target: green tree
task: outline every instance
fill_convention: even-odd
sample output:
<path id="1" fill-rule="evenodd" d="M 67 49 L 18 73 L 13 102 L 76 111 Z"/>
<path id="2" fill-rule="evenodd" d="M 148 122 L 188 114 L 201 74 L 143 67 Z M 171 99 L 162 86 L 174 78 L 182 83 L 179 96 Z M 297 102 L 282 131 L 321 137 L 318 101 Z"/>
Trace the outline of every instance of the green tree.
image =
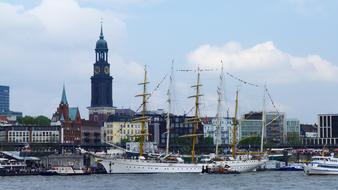
<path id="1" fill-rule="evenodd" d="M 192 140 L 191 138 L 177 137 L 173 139 L 172 145 L 177 146 L 179 147 L 179 151 L 182 153 L 191 153 L 191 146 Z"/>
<path id="2" fill-rule="evenodd" d="M 30 124 L 35 124 L 35 120 L 34 117 L 30 116 L 25 116 L 19 120 L 19 124 L 27 124 L 25 125 Z"/>
<path id="3" fill-rule="evenodd" d="M 253 136 L 251 137 L 247 137 L 240 140 L 239 145 L 255 145 L 259 146 L 260 144 L 261 138 L 258 136 Z"/>
<path id="4" fill-rule="evenodd" d="M 35 117 L 29 116 L 25 116 L 22 118 L 21 118 L 18 120 L 19 124 L 30 125 L 50 125 L 51 121 L 48 117 L 40 115 L 40 116 Z"/>
<path id="5" fill-rule="evenodd" d="M 287 134 L 287 143 L 291 145 L 298 145 L 300 144 L 300 140 L 299 133 L 294 132 L 290 132 L 288 133 Z"/>
<path id="6" fill-rule="evenodd" d="M 35 120 L 35 124 L 42 125 L 50 125 L 51 121 L 48 117 L 40 115 L 41 116 L 36 117 Z"/>

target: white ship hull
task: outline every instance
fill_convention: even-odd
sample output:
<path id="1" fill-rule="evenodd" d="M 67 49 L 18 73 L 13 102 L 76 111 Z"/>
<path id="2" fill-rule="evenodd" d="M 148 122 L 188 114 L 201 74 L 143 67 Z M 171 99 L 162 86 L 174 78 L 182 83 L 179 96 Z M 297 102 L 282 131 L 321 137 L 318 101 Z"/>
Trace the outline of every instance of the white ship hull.
<path id="1" fill-rule="evenodd" d="M 304 166 L 304 170 L 305 174 L 310 175 L 338 175 L 338 158 L 321 156 L 314 156 L 312 161 Z"/>
<path id="2" fill-rule="evenodd" d="M 201 173 L 202 171 L 202 165 L 198 164 L 171 163 L 165 163 L 143 160 L 121 159 L 106 159 L 101 162 L 107 173 L 116 174 L 122 174 L 133 173 L 137 174 L 166 173 Z"/>
<path id="3" fill-rule="evenodd" d="M 304 172 L 308 175 L 338 175 L 338 168 L 336 165 L 337 168 L 327 168 L 315 166 L 310 165 L 306 165 L 305 167 L 304 165 Z"/>
<path id="4" fill-rule="evenodd" d="M 212 164 L 200 164 L 178 163 L 165 163 L 143 160 L 121 159 L 105 159 L 100 162 L 105 169 L 107 173 L 116 174 L 122 174 L 133 173 L 137 174 L 156 173 L 202 173 L 202 169 L 207 166 L 212 167 Z M 265 161 L 251 160 L 244 161 L 226 161 L 216 163 L 224 166 L 228 164 L 232 170 L 240 172 L 247 172 L 254 171 L 256 168 L 265 163 Z"/>

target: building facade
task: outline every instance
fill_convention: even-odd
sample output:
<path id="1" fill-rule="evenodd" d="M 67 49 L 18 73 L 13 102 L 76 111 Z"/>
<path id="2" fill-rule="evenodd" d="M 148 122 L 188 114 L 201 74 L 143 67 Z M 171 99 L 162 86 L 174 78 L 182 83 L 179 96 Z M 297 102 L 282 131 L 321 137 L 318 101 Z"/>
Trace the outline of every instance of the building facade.
<path id="1" fill-rule="evenodd" d="M 317 124 L 300 124 L 300 134 L 301 138 L 314 138 L 318 137 L 318 133 L 317 131 L 318 127 Z"/>
<path id="2" fill-rule="evenodd" d="M 338 114 L 318 114 L 318 127 L 317 131 L 319 140 L 320 141 L 319 144 L 337 144 L 338 142 Z"/>
<path id="3" fill-rule="evenodd" d="M 0 142 L 9 143 L 9 144 L 13 143 L 18 144 L 28 144 L 35 143 L 39 144 L 56 143 L 60 143 L 61 139 L 61 126 L 49 126 L 29 125 L 10 125 L 6 126 L 1 126 L 0 133 L 1 135 Z"/>
<path id="4" fill-rule="evenodd" d="M 250 119 L 244 119 L 244 118 L 240 120 L 240 139 L 244 139 L 250 137 L 261 137 L 262 127 L 262 120 Z"/>
<path id="5" fill-rule="evenodd" d="M 82 127 L 81 134 L 82 132 L 81 139 L 82 137 L 81 145 L 100 145 L 101 143 L 101 127 L 99 123 L 95 121 L 93 121 L 82 119 Z"/>
<path id="6" fill-rule="evenodd" d="M 141 133 L 141 124 L 142 123 L 133 121 L 131 116 L 125 115 L 110 115 L 108 119 L 104 124 L 104 126 L 102 129 L 102 134 L 103 142 L 108 143 L 117 144 L 121 144 L 123 140 L 124 141 L 133 141 L 137 140 Z M 146 123 L 145 128 L 146 134 L 148 134 L 148 126 Z M 149 139 L 148 136 L 145 137 L 146 141 L 150 140 Z"/>
<path id="7" fill-rule="evenodd" d="M 22 117 L 22 112 L 18 112 L 12 111 L 10 109 L 10 88 L 11 87 L 7 86 L 0 85 L 0 116 L 6 116 L 8 120 L 12 120 L 16 121 L 18 118 Z"/>
<path id="8" fill-rule="evenodd" d="M 277 112 L 267 112 L 266 115 L 266 120 L 265 135 L 267 143 L 278 144 L 283 144 L 285 141 L 286 143 L 286 122 L 285 113 Z"/>
<path id="9" fill-rule="evenodd" d="M 65 86 L 63 86 L 63 88 L 61 100 L 56 112 L 53 114 L 52 119 L 51 118 L 52 123 L 61 124 L 62 128 L 61 129 L 61 134 L 63 138 L 61 139 L 61 143 L 70 144 L 80 145 L 82 141 L 82 123 L 80 113 L 78 108 L 76 107 L 69 107 L 66 95 Z"/>
<path id="10" fill-rule="evenodd" d="M 110 115 L 107 121 L 102 129 L 102 142 L 106 142 L 115 144 L 119 144 L 123 141 L 137 141 L 137 137 L 141 134 L 141 123 L 133 121 L 133 118 L 136 118 L 140 116 L 140 113 L 136 113 L 132 111 L 128 110 L 118 111 L 120 109 L 117 109 L 117 114 Z M 166 146 L 167 136 L 167 131 L 166 127 L 167 115 L 163 110 L 156 110 L 154 111 L 147 111 L 145 115 L 149 119 L 145 127 L 146 135 L 147 133 L 146 140 L 147 141 L 157 145 L 158 147 L 163 148 Z M 181 115 L 176 115 L 170 114 L 170 147 L 175 146 L 175 141 L 182 136 L 192 134 L 194 125 L 187 121 L 192 118 L 191 116 Z M 197 130 L 197 134 L 203 134 L 203 127 L 201 122 Z"/>
<path id="11" fill-rule="evenodd" d="M 262 112 L 251 112 L 244 114 L 243 117 L 242 117 L 239 122 L 240 124 L 240 139 L 244 139 L 250 137 L 261 137 L 262 129 Z"/>
<path id="12" fill-rule="evenodd" d="M 286 119 L 286 132 L 287 140 L 286 138 L 287 143 L 298 143 L 298 142 L 300 139 L 300 121 L 297 119 Z"/>
<path id="13" fill-rule="evenodd" d="M 113 100 L 112 95 L 112 86 L 113 78 L 110 74 L 110 65 L 108 61 L 108 46 L 103 34 L 102 25 L 101 26 L 101 32 L 99 38 L 96 43 L 95 54 L 95 62 L 93 66 L 93 75 L 91 78 L 91 105 L 92 106 L 88 107 L 89 113 L 89 120 L 95 121 L 99 122 L 102 127 L 103 123 L 107 120 L 110 115 L 114 114 Z"/>
<path id="14" fill-rule="evenodd" d="M 166 146 L 167 138 L 167 113 L 160 109 L 153 111 L 148 111 L 146 115 L 148 117 L 148 121 L 149 141 L 156 143 L 158 147 L 163 148 Z M 193 132 L 194 124 L 189 121 L 189 119 L 192 119 L 192 116 L 182 115 L 178 115 L 170 114 L 170 136 L 169 140 L 170 147 L 175 146 L 175 141 L 182 136 L 187 135 L 191 135 Z M 200 122 L 198 127 L 196 133 L 202 135 L 204 134 L 203 130 L 203 126 L 201 122 Z M 203 135 L 199 138 L 203 139 Z"/>
<path id="15" fill-rule="evenodd" d="M 0 86 L 0 113 L 5 113 L 9 112 L 9 100 L 10 102 L 9 97 L 10 99 L 9 94 L 9 86 Z"/>
<path id="16" fill-rule="evenodd" d="M 219 145 L 226 144 L 228 144 L 227 145 L 232 143 L 233 126 L 231 124 L 231 119 L 227 118 L 221 118 L 220 133 L 218 137 L 218 143 Z M 213 138 L 213 143 L 216 144 L 217 138 L 217 130 L 216 132 L 217 126 L 217 118 L 209 118 L 208 121 L 210 122 L 205 122 L 203 126 L 203 129 L 204 137 L 209 137 Z M 239 129 L 237 132 L 237 143 L 239 139 Z"/>

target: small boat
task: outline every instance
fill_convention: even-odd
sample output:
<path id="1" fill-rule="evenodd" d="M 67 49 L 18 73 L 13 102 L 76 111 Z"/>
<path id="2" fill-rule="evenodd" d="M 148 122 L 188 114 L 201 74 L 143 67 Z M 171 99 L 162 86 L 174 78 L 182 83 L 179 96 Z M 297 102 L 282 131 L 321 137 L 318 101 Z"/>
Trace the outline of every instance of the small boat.
<path id="1" fill-rule="evenodd" d="M 203 165 L 202 172 L 202 173 L 215 174 L 239 174 L 240 172 L 233 169 L 228 165 L 223 166 L 225 165 L 215 164 L 210 164 L 212 165 L 207 165 L 205 168 Z"/>
<path id="2" fill-rule="evenodd" d="M 74 169 L 73 167 L 69 166 L 57 166 L 59 167 L 54 167 L 51 169 L 41 172 L 40 175 L 48 176 L 55 175 L 88 175 L 92 173 L 88 172 L 87 172 L 81 169 Z"/>
<path id="3" fill-rule="evenodd" d="M 284 166 L 281 167 L 276 170 L 280 171 L 303 171 L 303 164 L 299 163 L 294 163 Z"/>
<path id="4" fill-rule="evenodd" d="M 304 170 L 305 174 L 310 175 L 338 175 L 338 158 L 334 158 L 333 155 L 329 157 L 323 156 L 316 156 L 312 157 L 312 161 L 304 166 Z"/>

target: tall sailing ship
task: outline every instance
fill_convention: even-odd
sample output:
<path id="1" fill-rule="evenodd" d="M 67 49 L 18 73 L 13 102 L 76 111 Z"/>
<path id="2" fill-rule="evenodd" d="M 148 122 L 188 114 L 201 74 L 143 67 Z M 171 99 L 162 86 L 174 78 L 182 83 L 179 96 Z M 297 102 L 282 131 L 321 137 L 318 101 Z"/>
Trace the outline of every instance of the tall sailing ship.
<path id="1" fill-rule="evenodd" d="M 142 97 L 142 116 L 136 119 L 141 122 L 141 131 L 139 147 L 139 155 L 137 159 L 131 159 L 114 157 L 110 158 L 102 159 L 100 162 L 108 173 L 112 174 L 116 174 L 145 173 L 143 174 L 150 173 L 201 173 L 203 168 L 205 164 L 195 164 L 195 157 L 194 146 L 196 142 L 196 135 L 192 134 L 193 139 L 192 156 L 192 163 L 184 163 L 183 159 L 177 158 L 175 160 L 166 158 L 170 157 L 169 150 L 169 131 L 170 123 L 170 109 L 168 110 L 167 127 L 167 139 L 166 156 L 161 159 L 151 159 L 145 156 L 143 152 L 143 146 L 146 134 L 145 131 L 145 127 L 147 120 L 147 118 L 145 114 L 147 109 L 147 100 L 150 94 L 147 93 L 147 72 L 145 67 L 144 77 L 144 81 L 139 84 L 143 86 L 143 93 L 137 96 Z M 196 86 L 198 89 L 199 83 L 199 74 L 198 76 L 198 81 Z M 197 92 L 196 98 L 197 104 L 199 96 Z M 196 133 L 197 124 L 194 128 L 194 133 Z M 169 108 L 170 106 L 170 92 L 169 95 Z"/>
<path id="2" fill-rule="evenodd" d="M 133 173 L 201 173 L 207 168 L 218 167 L 229 168 L 234 171 L 239 172 L 246 172 L 254 170 L 265 162 L 264 160 L 241 160 L 237 159 L 235 154 L 236 138 L 234 134 L 233 147 L 233 155 L 234 159 L 225 161 L 215 161 L 211 163 L 197 163 L 195 152 L 195 146 L 197 142 L 197 137 L 201 134 L 196 134 L 201 120 L 199 116 L 199 107 L 201 94 L 200 93 L 200 87 L 202 86 L 200 83 L 200 69 L 197 70 L 197 79 L 196 84 L 192 86 L 195 90 L 195 95 L 188 97 L 195 99 L 195 113 L 194 117 L 190 118 L 187 122 L 193 123 L 193 133 L 182 136 L 185 137 L 192 138 L 191 163 L 184 163 L 182 158 L 173 156 L 169 153 L 170 121 L 170 87 L 168 93 L 168 100 L 169 106 L 167 118 L 167 134 L 166 155 L 161 158 L 151 158 L 144 155 L 143 150 L 143 144 L 145 140 L 146 133 L 145 132 L 145 126 L 148 119 L 145 114 L 147 109 L 147 101 L 150 94 L 147 93 L 147 72 L 145 67 L 144 77 L 144 81 L 139 84 L 143 86 L 143 93 L 136 96 L 142 97 L 142 116 L 136 119 L 141 122 L 141 131 L 139 147 L 139 155 L 137 159 L 132 159 L 116 157 L 110 157 L 102 159 L 100 162 L 108 173 L 118 173 L 122 174 Z M 237 125 L 238 93 L 237 91 L 236 100 L 236 105 L 233 132 L 236 135 Z M 216 147 L 216 154 L 218 154 L 218 141 Z M 177 159 L 166 159 L 172 157 Z M 218 117 L 220 117 L 218 112 Z"/>
<path id="3" fill-rule="evenodd" d="M 220 136 L 221 120 L 221 104 L 223 96 L 223 80 L 224 76 L 223 69 L 223 65 L 221 69 L 220 79 L 220 83 L 218 87 L 217 93 L 218 95 L 217 108 L 217 112 L 216 116 L 217 120 L 216 127 L 216 143 L 215 156 L 216 154 L 215 160 L 211 166 L 211 167 L 218 168 L 218 167 L 225 168 L 229 168 L 233 171 L 242 172 L 248 172 L 253 171 L 257 168 L 264 164 L 267 160 L 259 159 L 241 159 L 236 155 L 237 135 L 238 124 L 237 120 L 238 104 L 238 95 L 239 91 L 238 90 L 236 91 L 235 110 L 233 121 L 232 134 L 232 142 L 231 146 L 232 158 L 231 160 L 225 160 L 219 157 L 218 153 L 219 151 L 218 149 Z"/>

